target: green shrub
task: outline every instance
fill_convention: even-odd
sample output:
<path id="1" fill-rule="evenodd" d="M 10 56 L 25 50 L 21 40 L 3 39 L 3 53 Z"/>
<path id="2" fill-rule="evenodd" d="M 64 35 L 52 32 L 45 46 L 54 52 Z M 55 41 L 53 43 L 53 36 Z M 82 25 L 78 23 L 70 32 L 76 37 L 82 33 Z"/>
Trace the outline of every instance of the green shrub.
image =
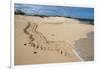
<path id="1" fill-rule="evenodd" d="M 24 12 L 20 10 L 16 10 L 15 13 L 17 15 L 25 15 L 25 13 Z"/>

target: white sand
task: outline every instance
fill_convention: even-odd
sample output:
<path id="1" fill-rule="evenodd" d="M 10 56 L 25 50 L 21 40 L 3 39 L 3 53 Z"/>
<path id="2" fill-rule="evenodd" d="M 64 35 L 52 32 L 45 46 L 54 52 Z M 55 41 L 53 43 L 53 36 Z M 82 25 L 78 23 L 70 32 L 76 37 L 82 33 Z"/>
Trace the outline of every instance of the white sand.
<path id="1" fill-rule="evenodd" d="M 42 17 L 29 16 L 15 15 L 15 63 L 16 65 L 33 64 L 50 63 L 67 62 L 80 61 L 85 60 L 79 56 L 76 51 L 75 48 L 74 43 L 75 45 L 75 41 L 80 39 L 81 38 L 87 38 L 87 34 L 93 31 L 93 25 L 83 24 L 81 22 L 74 19 L 72 19 L 61 17 L 50 17 L 40 18 Z M 51 51 L 47 49 L 45 50 L 35 49 L 30 46 L 31 45 L 27 45 L 25 46 L 24 44 L 29 42 L 29 35 L 25 34 L 23 30 L 24 30 L 28 23 L 29 21 L 31 25 L 31 26 L 28 30 L 32 35 L 36 35 L 35 38 L 36 36 L 36 41 L 35 41 L 37 44 L 42 46 L 47 47 L 54 49 L 55 49 L 57 44 L 58 44 L 57 48 L 59 45 L 60 50 L 62 49 L 66 51 L 66 52 L 72 54 L 70 55 L 65 56 L 60 53 L 56 51 L 55 50 Z M 35 25 L 33 24 L 37 24 L 38 26 L 36 30 L 40 33 L 39 34 L 40 37 L 37 36 L 37 32 L 36 34 L 32 33 L 32 27 Z M 48 40 L 48 43 L 45 43 L 45 38 L 47 42 Z M 32 52 L 36 51 L 37 53 L 35 54 Z M 42 39 L 40 39 L 41 37 Z M 43 40 L 43 43 L 42 41 Z"/>

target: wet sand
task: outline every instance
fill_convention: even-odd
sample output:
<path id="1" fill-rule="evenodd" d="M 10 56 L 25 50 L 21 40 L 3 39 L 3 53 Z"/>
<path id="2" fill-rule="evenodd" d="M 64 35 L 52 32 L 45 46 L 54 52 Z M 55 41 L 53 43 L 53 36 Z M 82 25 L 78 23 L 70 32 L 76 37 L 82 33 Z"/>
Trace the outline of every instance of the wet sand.
<path id="1" fill-rule="evenodd" d="M 94 32 L 91 32 L 87 34 L 87 38 L 80 38 L 79 40 L 75 41 L 75 42 L 74 46 L 76 47 L 77 54 L 78 52 L 80 56 L 86 61 L 93 61 L 94 59 Z"/>
<path id="2" fill-rule="evenodd" d="M 88 60 L 86 61 L 93 60 L 93 38 L 92 40 L 93 36 L 94 35 L 88 36 L 88 32 L 89 33 L 93 32 L 93 25 L 88 24 L 84 24 L 77 20 L 69 18 L 59 17 L 47 17 L 43 18 L 35 16 L 29 16 L 19 15 L 15 15 L 15 57 L 14 55 L 15 61 L 15 65 L 19 65 L 34 64 L 54 63 L 63 62 L 72 62 L 83 61 Z M 80 39 L 84 39 L 84 41 L 82 40 Z M 85 51 L 86 53 L 84 53 L 84 49 Z M 88 51 L 88 54 L 85 54 L 87 53 Z M 86 39 L 89 38 L 88 40 Z M 85 48 L 84 46 L 85 43 Z M 79 53 L 80 52 L 82 53 Z"/>

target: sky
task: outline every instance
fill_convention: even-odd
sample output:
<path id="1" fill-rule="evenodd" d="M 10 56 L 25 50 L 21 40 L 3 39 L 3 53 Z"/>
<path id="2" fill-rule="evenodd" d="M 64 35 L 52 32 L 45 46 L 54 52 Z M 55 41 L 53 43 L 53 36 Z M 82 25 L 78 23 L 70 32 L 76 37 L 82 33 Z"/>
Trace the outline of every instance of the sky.
<path id="1" fill-rule="evenodd" d="M 39 15 L 43 15 L 56 16 L 65 16 L 68 17 L 66 16 L 75 18 L 88 19 L 94 19 L 94 8 L 79 7 L 64 6 L 57 6 L 47 5 L 43 5 L 29 4 L 22 4 L 16 3 L 14 6 L 15 10 L 20 10 L 24 12 L 28 15 L 35 15 L 35 14 Z"/>

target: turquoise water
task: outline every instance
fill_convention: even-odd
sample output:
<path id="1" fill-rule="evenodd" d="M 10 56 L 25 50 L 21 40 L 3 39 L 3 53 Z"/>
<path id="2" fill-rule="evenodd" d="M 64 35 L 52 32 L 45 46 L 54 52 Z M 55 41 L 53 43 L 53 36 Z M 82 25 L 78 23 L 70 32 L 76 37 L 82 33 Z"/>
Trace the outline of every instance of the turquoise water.
<path id="1" fill-rule="evenodd" d="M 29 4 L 19 4 L 17 2 L 14 6 L 16 12 L 16 10 L 20 10 L 24 12 L 25 14 L 30 15 L 40 15 L 55 16 L 59 16 L 70 17 L 84 19 L 94 19 L 94 8 L 89 8 L 79 7 L 75 7 L 61 6 L 57 6 L 43 5 Z"/>

